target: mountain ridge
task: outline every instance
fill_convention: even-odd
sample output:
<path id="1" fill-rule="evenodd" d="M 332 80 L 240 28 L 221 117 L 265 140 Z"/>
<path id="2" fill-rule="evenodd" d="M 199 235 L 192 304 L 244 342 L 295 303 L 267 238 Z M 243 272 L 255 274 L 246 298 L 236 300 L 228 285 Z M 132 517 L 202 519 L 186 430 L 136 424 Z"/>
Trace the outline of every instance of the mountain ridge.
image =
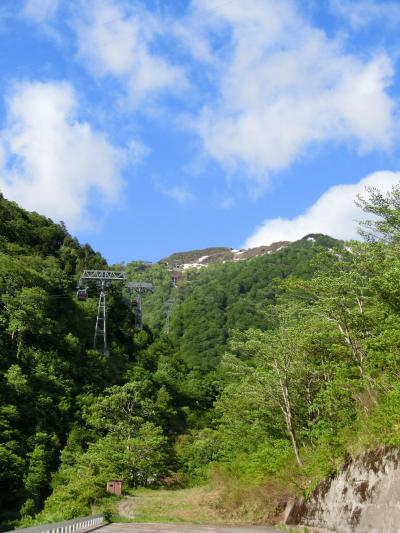
<path id="1" fill-rule="evenodd" d="M 275 242 L 269 245 L 264 245 L 253 248 L 244 248 L 240 249 L 224 247 L 210 247 L 179 252 L 175 252 L 164 258 L 158 261 L 158 264 L 164 265 L 172 269 L 181 270 L 185 270 L 193 268 L 198 269 L 209 266 L 210 264 L 230 262 L 242 261 L 268 254 L 274 253 L 292 244 L 306 240 L 310 240 L 315 241 L 322 237 L 330 237 L 321 233 L 311 233 L 295 241 L 284 240 Z"/>

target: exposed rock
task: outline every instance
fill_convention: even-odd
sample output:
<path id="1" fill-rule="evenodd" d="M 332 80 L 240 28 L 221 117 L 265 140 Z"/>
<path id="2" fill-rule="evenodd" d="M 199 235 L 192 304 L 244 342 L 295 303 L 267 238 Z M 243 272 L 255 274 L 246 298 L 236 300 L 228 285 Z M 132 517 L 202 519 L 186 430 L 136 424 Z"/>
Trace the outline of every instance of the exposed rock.
<path id="1" fill-rule="evenodd" d="M 381 448 L 363 454 L 345 464 L 335 477 L 322 481 L 307 500 L 301 499 L 289 502 L 285 515 L 285 524 L 290 525 L 301 525 L 314 528 L 313 531 L 347 533 L 399 533 L 400 526 L 400 449 Z"/>
<path id="2" fill-rule="evenodd" d="M 191 268 L 198 268 L 205 267 L 211 264 L 228 262 L 233 261 L 242 261 L 270 253 L 273 253 L 289 245 L 289 241 L 276 242 L 268 246 L 261 246 L 256 248 L 244 249 L 241 250 L 221 247 L 217 248 L 209 248 L 184 252 L 180 252 L 173 254 L 168 257 L 161 260 L 160 262 L 172 268 L 185 270 Z"/>

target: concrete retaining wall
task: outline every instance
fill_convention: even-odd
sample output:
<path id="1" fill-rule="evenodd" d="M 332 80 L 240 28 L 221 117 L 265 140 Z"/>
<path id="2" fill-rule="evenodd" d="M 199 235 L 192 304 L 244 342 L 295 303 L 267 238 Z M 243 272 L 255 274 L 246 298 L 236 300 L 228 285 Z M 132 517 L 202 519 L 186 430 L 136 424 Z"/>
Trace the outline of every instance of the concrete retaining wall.
<path id="1" fill-rule="evenodd" d="M 321 483 L 307 500 L 297 500 L 288 505 L 285 523 L 289 525 L 302 525 L 313 528 L 317 531 L 344 533 L 400 533 L 400 449 L 381 448 L 363 454 L 345 464 L 336 476 Z"/>

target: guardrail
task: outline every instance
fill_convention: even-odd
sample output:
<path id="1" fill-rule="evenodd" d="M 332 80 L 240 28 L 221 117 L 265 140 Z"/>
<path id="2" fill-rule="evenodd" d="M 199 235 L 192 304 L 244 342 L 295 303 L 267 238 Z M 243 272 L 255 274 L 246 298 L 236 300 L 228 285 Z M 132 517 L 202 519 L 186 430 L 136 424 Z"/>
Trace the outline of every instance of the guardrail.
<path id="1" fill-rule="evenodd" d="M 15 533 L 19 532 L 26 533 L 72 533 L 80 531 L 88 531 L 101 526 L 104 522 L 104 515 L 94 515 L 96 516 L 83 517 L 67 521 L 30 527 L 30 528 L 17 529 L 6 533 Z"/>

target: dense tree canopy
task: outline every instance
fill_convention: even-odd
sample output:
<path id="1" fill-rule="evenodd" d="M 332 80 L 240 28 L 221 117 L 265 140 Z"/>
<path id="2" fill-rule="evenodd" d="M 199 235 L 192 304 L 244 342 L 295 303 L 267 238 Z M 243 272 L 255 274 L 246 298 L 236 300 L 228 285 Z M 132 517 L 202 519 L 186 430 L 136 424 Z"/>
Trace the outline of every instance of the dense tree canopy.
<path id="1" fill-rule="evenodd" d="M 101 256 L 72 238 L 65 228 L 0 197 L 0 519 L 3 528 L 62 519 L 87 514 L 106 497 L 105 486 L 107 479 L 119 477 L 130 487 L 163 484 L 167 478 L 183 484 L 203 483 L 217 469 L 244 483 L 282 483 L 291 490 L 307 492 L 322 477 L 332 472 L 349 453 L 382 443 L 400 444 L 399 392 L 400 388 L 400 317 L 399 186 L 385 197 L 375 190 L 359 202 L 373 221 L 362 223 L 368 242 L 341 243 L 323 235 L 311 235 L 276 252 L 244 261 L 213 264 L 200 271 L 187 271 L 175 288 L 167 265 L 131 263 L 123 267 L 130 280 L 152 282 L 156 291 L 143 297 L 143 329 L 139 327 L 129 302 L 129 294 L 117 286 L 108 288 L 110 358 L 91 348 L 98 290 L 90 286 L 88 300 L 80 303 L 74 296 L 76 283 L 83 268 L 110 268 Z M 165 330 L 167 309 L 171 309 L 169 336 Z"/>

